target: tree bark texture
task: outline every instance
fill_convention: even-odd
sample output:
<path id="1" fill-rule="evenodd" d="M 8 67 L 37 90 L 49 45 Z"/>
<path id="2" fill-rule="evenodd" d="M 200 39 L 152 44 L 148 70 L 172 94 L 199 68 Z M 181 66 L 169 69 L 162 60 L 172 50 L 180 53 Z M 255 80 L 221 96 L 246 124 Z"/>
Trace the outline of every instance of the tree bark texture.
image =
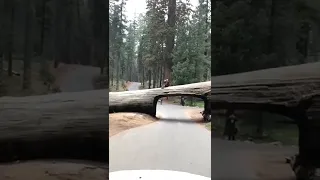
<path id="1" fill-rule="evenodd" d="M 320 87 L 320 63 L 311 63 L 299 65 L 268 69 L 243 73 L 211 77 L 212 83 L 211 95 L 209 98 L 213 109 L 220 109 L 233 108 L 270 111 L 276 113 L 288 116 L 290 108 L 296 108 L 305 104 L 302 102 L 307 100 L 318 94 Z"/>
<path id="2" fill-rule="evenodd" d="M 62 93 L 38 96 L 18 97 L 4 97 L 0 98 L 0 162 L 29 159 L 51 158 L 60 159 L 66 158 L 71 159 L 84 159 L 100 161 L 104 162 L 108 161 L 108 95 L 107 90 L 96 90 L 92 91 L 69 93 Z"/>

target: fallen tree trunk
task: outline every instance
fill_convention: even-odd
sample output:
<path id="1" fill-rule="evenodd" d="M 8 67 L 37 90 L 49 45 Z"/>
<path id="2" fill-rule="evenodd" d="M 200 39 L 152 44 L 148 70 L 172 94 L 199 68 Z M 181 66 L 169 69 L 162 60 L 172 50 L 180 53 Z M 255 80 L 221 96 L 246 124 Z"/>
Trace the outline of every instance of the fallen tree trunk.
<path id="1" fill-rule="evenodd" d="M 137 112 L 146 113 L 151 115 L 155 115 L 155 101 L 158 97 L 174 95 L 187 95 L 185 94 L 204 96 L 208 95 L 211 103 L 212 109 L 224 109 L 232 107 L 236 108 L 245 109 L 269 111 L 282 114 L 287 115 L 291 108 L 296 108 L 301 105 L 304 106 L 302 102 L 313 97 L 317 89 L 320 89 L 320 63 L 310 63 L 299 65 L 268 69 L 243 73 L 212 77 L 212 82 L 198 83 L 180 86 L 174 86 L 163 89 L 159 89 L 161 88 L 136 91 L 118 92 L 110 92 L 110 112 Z M 211 91 L 207 89 L 212 83 Z"/>
<path id="2" fill-rule="evenodd" d="M 109 95 L 110 96 L 109 100 L 110 104 L 109 109 L 110 113 L 117 112 L 134 112 L 145 113 L 154 116 L 156 115 L 156 104 L 159 98 L 167 96 L 181 96 L 179 95 L 188 96 L 193 96 L 198 97 L 204 99 L 206 104 L 206 96 L 210 91 L 211 85 L 211 81 L 207 82 L 203 82 L 177 86 L 173 86 L 162 89 L 160 88 L 141 90 L 134 91 L 116 92 L 110 92 Z"/>
<path id="3" fill-rule="evenodd" d="M 85 159 L 108 162 L 108 95 L 107 90 L 97 90 L 94 91 L 52 94 L 39 96 L 17 97 L 4 97 L 0 98 L 0 162 L 29 159 L 52 158 Z"/>
<path id="4" fill-rule="evenodd" d="M 312 98 L 320 87 L 320 62 L 316 63 L 311 63 L 293 66 L 283 67 L 249 72 L 236 74 L 212 77 L 212 85 L 211 94 L 209 98 L 213 109 L 223 109 L 232 107 L 243 109 L 250 109 L 263 110 L 281 113 L 281 114 L 285 114 L 288 109 L 300 106 L 302 101 Z"/>

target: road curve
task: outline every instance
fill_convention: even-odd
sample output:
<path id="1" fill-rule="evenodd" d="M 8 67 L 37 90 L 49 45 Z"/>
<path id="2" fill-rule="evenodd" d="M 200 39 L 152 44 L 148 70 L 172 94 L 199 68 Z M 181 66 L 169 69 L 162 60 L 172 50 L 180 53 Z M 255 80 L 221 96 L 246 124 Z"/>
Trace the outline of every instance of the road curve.
<path id="1" fill-rule="evenodd" d="M 128 91 L 140 90 L 139 89 L 139 88 L 141 84 L 142 83 L 136 82 L 130 82 L 130 85 L 128 87 Z"/>
<path id="2" fill-rule="evenodd" d="M 207 177 L 211 177 L 211 137 L 209 131 L 188 119 L 181 107 L 182 106 L 162 104 L 164 105 L 159 105 L 157 110 L 166 118 L 169 115 L 175 119 L 158 120 L 160 121 L 148 125 L 128 130 L 111 137 L 109 141 L 109 153 L 110 159 L 109 168 L 110 172 L 125 170 L 170 170 L 186 172 Z M 139 87 L 139 83 L 132 83 L 128 90 L 137 90 Z"/>

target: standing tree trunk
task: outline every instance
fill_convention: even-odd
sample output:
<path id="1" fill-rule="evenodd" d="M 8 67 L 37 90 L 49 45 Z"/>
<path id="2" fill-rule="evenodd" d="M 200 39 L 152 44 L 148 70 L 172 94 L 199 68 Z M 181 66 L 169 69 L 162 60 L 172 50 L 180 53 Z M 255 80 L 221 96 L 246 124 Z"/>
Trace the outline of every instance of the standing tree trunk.
<path id="1" fill-rule="evenodd" d="M 72 63 L 71 56 L 72 52 L 70 51 L 71 49 L 71 42 L 72 30 L 71 32 L 72 24 L 72 16 L 70 4 L 69 3 L 71 2 L 68 2 L 66 9 L 66 15 L 65 33 L 66 31 L 65 36 L 66 34 L 65 40 L 64 57 L 64 59 L 67 64 L 71 64 Z M 67 0 L 69 1 L 71 0 Z"/>
<path id="2" fill-rule="evenodd" d="M 14 1 L 10 0 L 5 0 L 7 6 L 6 7 L 5 11 L 6 15 L 4 16 L 8 19 L 4 20 L 8 23 L 5 24 L 6 36 L 7 37 L 3 37 L 6 39 L 6 44 L 4 48 L 5 52 L 4 53 L 5 58 L 8 62 L 8 76 L 12 76 L 12 63 L 13 39 L 14 21 Z"/>
<path id="3" fill-rule="evenodd" d="M 25 31 L 24 58 L 24 66 L 23 71 L 24 69 L 23 76 L 23 87 L 21 88 L 25 89 L 23 90 L 30 89 L 31 85 L 31 62 L 33 51 L 33 20 L 34 16 L 32 0 L 25 0 Z"/>
<path id="4" fill-rule="evenodd" d="M 152 80 L 151 75 L 151 71 L 149 68 L 148 73 L 148 89 L 151 89 L 151 82 Z"/>
<path id="5" fill-rule="evenodd" d="M 117 66 L 116 73 L 116 90 L 119 90 L 120 73 L 121 57 L 121 48 L 122 43 L 117 42 L 120 44 L 121 44 L 118 48 L 117 51 L 116 68 Z M 120 25 L 119 32 L 117 32 L 121 38 L 122 36 L 122 30 L 123 26 L 122 28 L 123 14 L 123 7 L 124 1 L 122 0 L 121 4 L 120 13 Z M 122 39 L 121 40 L 122 42 Z"/>
<path id="6" fill-rule="evenodd" d="M 268 46 L 268 53 L 271 54 L 273 50 L 273 37 L 274 39 L 273 32 L 275 20 L 275 0 L 271 0 L 270 3 L 271 3 L 270 7 L 270 11 L 269 26 L 269 31 Z"/>
<path id="7" fill-rule="evenodd" d="M 60 38 L 61 32 L 61 18 L 62 20 L 60 9 L 61 11 L 61 3 L 63 3 L 63 0 L 55 0 L 54 5 L 55 5 L 54 22 L 54 27 L 53 25 L 54 33 L 54 68 L 57 68 L 59 64 L 61 56 L 61 37 Z"/>
<path id="8" fill-rule="evenodd" d="M 172 64 L 172 53 L 174 46 L 175 30 L 176 12 L 176 0 L 169 0 L 168 7 L 168 20 L 167 20 L 169 28 L 169 32 L 167 33 L 166 44 L 166 59 L 164 65 L 165 63 L 165 79 L 168 79 L 170 83 L 171 81 L 171 75 L 173 62 Z"/>
<path id="9" fill-rule="evenodd" d="M 159 80 L 159 87 L 163 86 L 162 85 L 162 67 L 160 63 L 159 68 L 159 78 L 158 76 Z"/>
<path id="10" fill-rule="evenodd" d="M 156 79 L 157 75 L 156 77 L 157 72 L 156 65 L 153 69 L 153 82 L 152 87 L 155 88 L 156 86 L 156 81 L 157 77 Z"/>
<path id="11" fill-rule="evenodd" d="M 117 56 L 117 60 L 115 64 L 116 64 L 116 90 L 119 90 L 119 86 L 120 72 L 120 50 L 118 50 Z"/>
<path id="12" fill-rule="evenodd" d="M 113 86 L 114 84 L 114 61 L 112 57 L 111 61 L 109 57 L 110 64 L 109 62 L 109 67 L 111 67 L 110 78 L 110 85 Z"/>
<path id="13" fill-rule="evenodd" d="M 145 70 L 143 66 L 141 67 L 142 69 L 142 86 L 144 89 L 145 85 Z"/>
<path id="14" fill-rule="evenodd" d="M 129 64 L 129 81 L 132 81 L 132 64 Z M 131 60 L 130 62 L 132 62 Z"/>
<path id="15" fill-rule="evenodd" d="M 263 138 L 263 112 L 259 111 L 261 112 L 257 112 L 258 114 L 257 119 L 258 117 L 257 122 L 257 126 L 256 133 L 257 137 L 261 138 L 262 136 Z"/>
<path id="16" fill-rule="evenodd" d="M 4 42 L 2 41 L 0 41 L 0 95 L 1 97 L 2 93 L 4 87 L 3 82 L 4 84 L 3 79 L 3 54 Z M 0 0 L 0 39 L 3 39 L 4 37 L 4 32 L 3 30 L 5 17 L 4 19 L 4 0 Z"/>
<path id="17" fill-rule="evenodd" d="M 41 25 L 40 40 L 40 46 L 39 55 L 43 55 L 44 43 L 45 28 L 46 12 L 46 1 L 44 0 L 42 2 L 42 8 L 41 6 L 42 12 L 41 11 L 42 15 L 41 20 Z"/>

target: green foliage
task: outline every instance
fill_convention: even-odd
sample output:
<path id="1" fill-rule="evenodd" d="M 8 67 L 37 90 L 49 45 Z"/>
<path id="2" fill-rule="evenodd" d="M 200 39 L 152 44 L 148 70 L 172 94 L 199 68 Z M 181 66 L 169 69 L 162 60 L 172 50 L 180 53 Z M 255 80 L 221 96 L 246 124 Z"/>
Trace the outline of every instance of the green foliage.
<path id="1" fill-rule="evenodd" d="M 207 74 L 212 70 L 210 69 L 211 63 L 211 56 L 207 52 L 210 48 L 211 41 L 208 39 L 210 26 L 207 24 L 210 24 L 208 17 L 209 5 L 202 3 L 196 8 L 196 11 L 192 12 L 190 5 L 179 2 L 178 7 L 178 16 L 177 29 L 176 46 L 173 55 L 173 78 L 175 84 L 184 84 L 202 81 L 206 80 L 211 76 Z"/>
<path id="2" fill-rule="evenodd" d="M 281 1 L 271 0 L 258 1 L 244 0 L 230 0 L 226 1 L 218 1 L 214 4 L 214 8 L 212 16 L 212 34 L 213 38 L 212 51 L 214 68 L 213 69 L 213 75 L 220 75 L 267 68 L 300 63 L 304 62 L 301 58 L 301 54 L 306 53 L 302 50 L 307 46 L 310 29 L 304 30 L 302 29 L 309 26 L 312 22 L 314 23 L 318 21 L 318 15 L 316 10 L 306 5 L 305 1 L 299 0 L 290 1 L 288 0 Z M 308 25 L 304 25 L 306 22 Z"/>
<path id="3" fill-rule="evenodd" d="M 147 8 L 146 14 L 141 14 L 131 22 L 127 22 L 124 14 L 125 10 L 124 7 L 125 1 L 110 1 L 109 24 L 110 34 L 109 55 L 109 71 L 112 84 L 115 75 L 117 75 L 116 79 L 135 80 L 144 83 L 150 79 L 151 83 L 155 87 L 160 86 L 164 76 L 165 70 L 172 69 L 173 84 L 184 84 L 194 82 L 204 81 L 210 79 L 211 54 L 209 50 L 211 45 L 210 36 L 210 6 L 209 1 L 199 0 L 200 6 L 192 8 L 189 1 L 177 0 L 175 26 L 170 28 L 167 20 L 169 0 L 160 0 L 156 1 L 150 0 L 146 0 Z M 169 40 L 173 34 L 175 38 L 174 46 L 172 54 L 167 54 L 168 50 L 167 48 Z M 173 57 L 172 64 L 168 62 L 168 57 Z"/>

